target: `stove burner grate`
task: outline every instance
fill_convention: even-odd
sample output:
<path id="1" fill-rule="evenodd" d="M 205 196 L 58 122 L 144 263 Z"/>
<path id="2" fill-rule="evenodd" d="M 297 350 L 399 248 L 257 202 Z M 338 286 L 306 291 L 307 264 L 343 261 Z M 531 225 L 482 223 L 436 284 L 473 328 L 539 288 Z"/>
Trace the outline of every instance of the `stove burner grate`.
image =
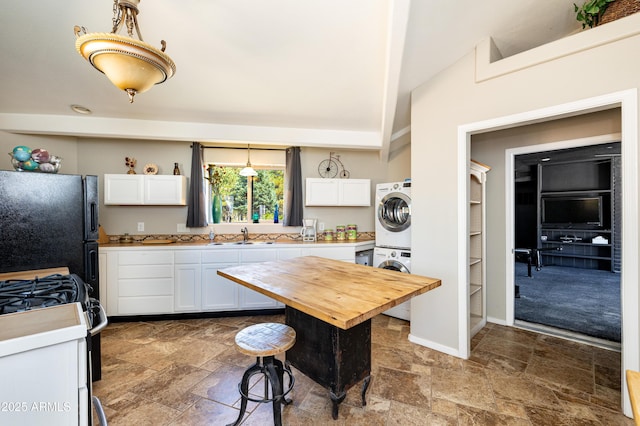
<path id="1" fill-rule="evenodd" d="M 76 302 L 83 302 L 84 294 L 84 290 L 75 278 L 71 275 L 65 275 L 55 274 L 40 278 L 36 278 L 32 280 L 14 280 L 0 281 L 0 314 L 4 314 L 23 311 L 57 305 Z"/>

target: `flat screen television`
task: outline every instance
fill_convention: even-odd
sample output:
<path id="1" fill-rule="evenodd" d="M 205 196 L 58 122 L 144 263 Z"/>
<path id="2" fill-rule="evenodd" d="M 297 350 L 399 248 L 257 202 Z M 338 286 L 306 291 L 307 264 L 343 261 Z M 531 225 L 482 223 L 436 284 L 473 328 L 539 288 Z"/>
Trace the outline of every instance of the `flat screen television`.
<path id="1" fill-rule="evenodd" d="M 602 197 L 597 196 L 591 197 L 546 197 L 542 199 L 541 214 L 541 219 L 543 226 L 558 227 L 581 227 L 588 228 L 601 227 L 603 222 L 603 216 Z"/>

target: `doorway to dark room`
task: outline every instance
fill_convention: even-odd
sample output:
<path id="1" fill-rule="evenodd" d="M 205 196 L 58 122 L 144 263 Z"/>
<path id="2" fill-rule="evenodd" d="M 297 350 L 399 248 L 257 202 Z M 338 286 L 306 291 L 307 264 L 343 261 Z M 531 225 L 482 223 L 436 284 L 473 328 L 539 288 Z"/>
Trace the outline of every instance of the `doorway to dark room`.
<path id="1" fill-rule="evenodd" d="M 621 144 L 617 142 L 581 147 L 532 153 L 515 156 L 514 208 L 515 216 L 515 297 L 514 310 L 516 323 L 554 333 L 615 347 L 621 343 L 621 301 L 620 297 L 621 243 Z"/>

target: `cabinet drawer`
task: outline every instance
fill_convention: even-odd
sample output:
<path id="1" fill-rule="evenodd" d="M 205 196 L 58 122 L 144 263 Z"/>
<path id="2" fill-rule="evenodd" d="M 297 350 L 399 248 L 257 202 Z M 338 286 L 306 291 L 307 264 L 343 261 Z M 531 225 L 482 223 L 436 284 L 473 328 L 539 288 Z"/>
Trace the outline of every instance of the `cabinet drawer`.
<path id="1" fill-rule="evenodd" d="M 302 256 L 315 256 L 339 260 L 355 261 L 355 251 L 353 247 L 328 247 L 302 248 Z"/>
<path id="2" fill-rule="evenodd" d="M 285 260 L 300 257 L 303 251 L 299 248 L 285 248 L 283 249 L 278 249 L 277 255 L 279 260 Z"/>
<path id="3" fill-rule="evenodd" d="M 173 275 L 173 265 L 160 265 L 152 267 L 145 265 L 133 265 L 129 266 L 121 266 L 119 269 L 118 279 L 135 279 L 158 278 L 168 278 L 172 279 Z"/>
<path id="4" fill-rule="evenodd" d="M 239 250 L 220 250 L 215 249 L 211 250 L 202 252 L 202 263 L 239 263 Z"/>
<path id="5" fill-rule="evenodd" d="M 129 252 L 123 252 L 119 254 L 118 261 L 118 265 L 148 265 L 171 264 L 173 263 L 173 251 L 147 251 L 143 252 L 133 251 Z"/>
<path id="6" fill-rule="evenodd" d="M 163 296 L 165 295 L 172 296 L 174 284 L 172 278 L 165 278 L 161 279 L 148 279 L 126 280 L 118 280 L 118 295 L 120 298 L 125 297 L 148 296 Z"/>
<path id="7" fill-rule="evenodd" d="M 200 251 L 188 250 L 182 251 L 175 251 L 174 256 L 174 260 L 176 264 L 196 264 L 200 263 L 200 258 L 201 256 Z"/>
<path id="8" fill-rule="evenodd" d="M 241 252 L 241 263 L 253 263 L 271 261 L 275 261 L 277 257 L 277 251 L 273 249 L 262 250 L 263 249 L 248 249 Z"/>

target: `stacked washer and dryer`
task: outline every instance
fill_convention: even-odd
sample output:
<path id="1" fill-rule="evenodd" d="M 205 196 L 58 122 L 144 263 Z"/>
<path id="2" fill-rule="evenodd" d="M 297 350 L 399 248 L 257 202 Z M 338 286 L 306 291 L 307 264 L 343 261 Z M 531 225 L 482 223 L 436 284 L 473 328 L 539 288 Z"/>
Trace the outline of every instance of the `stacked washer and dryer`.
<path id="1" fill-rule="evenodd" d="M 373 257 L 373 267 L 395 270 L 405 273 L 411 273 L 411 181 L 384 183 L 376 185 L 376 196 L 375 245 Z M 410 320 L 410 300 L 384 312 L 384 314 L 406 320 Z"/>

